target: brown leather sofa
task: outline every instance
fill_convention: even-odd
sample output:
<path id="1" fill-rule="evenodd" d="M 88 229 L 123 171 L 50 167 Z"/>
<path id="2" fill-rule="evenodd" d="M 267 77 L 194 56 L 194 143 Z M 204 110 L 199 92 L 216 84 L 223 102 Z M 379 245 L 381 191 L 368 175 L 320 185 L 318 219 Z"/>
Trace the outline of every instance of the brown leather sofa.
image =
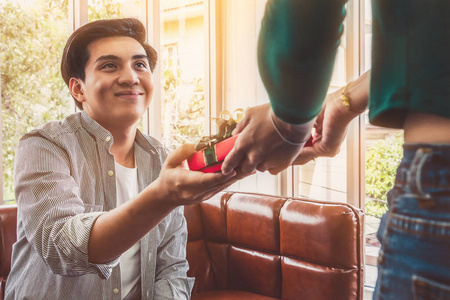
<path id="1" fill-rule="evenodd" d="M 196 278 L 192 296 L 193 300 L 206 299 L 267 299 L 342 300 L 362 299 L 363 291 L 363 216 L 362 211 L 346 204 L 253 194 L 228 192 L 219 194 L 204 203 L 185 207 L 185 211 L 188 227 L 187 257 L 190 265 L 188 275 Z M 5 283 L 10 270 L 12 245 L 16 240 L 16 222 L 17 209 L 15 205 L 0 205 L 0 299 L 3 299 Z"/>
<path id="2" fill-rule="evenodd" d="M 16 234 L 17 214 L 17 209 L 16 205 L 0 205 L 0 281 L 0 299 L 4 299 L 4 292 L 6 281 L 10 271 L 11 263 L 12 246 L 15 242 L 17 238 Z"/>
<path id="3" fill-rule="evenodd" d="M 219 194 L 203 203 L 186 207 L 185 212 L 188 228 L 187 256 L 190 266 L 188 275 L 196 278 L 192 299 L 292 299 L 319 300 L 338 300 L 363 299 L 363 212 L 347 204 L 255 194 L 226 192 Z"/>

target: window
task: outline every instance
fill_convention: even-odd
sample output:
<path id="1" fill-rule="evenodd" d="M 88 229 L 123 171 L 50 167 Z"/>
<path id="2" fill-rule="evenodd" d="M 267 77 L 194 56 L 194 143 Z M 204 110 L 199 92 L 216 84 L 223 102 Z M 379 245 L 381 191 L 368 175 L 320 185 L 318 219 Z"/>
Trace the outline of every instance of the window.
<path id="1" fill-rule="evenodd" d="M 0 39 L 1 84 L 2 130 L 2 155 L 3 181 L 2 198 L 5 204 L 14 201 L 13 182 L 13 172 L 15 151 L 19 138 L 28 131 L 51 120 L 61 119 L 71 111 L 72 101 L 67 88 L 60 74 L 60 60 L 65 42 L 69 35 L 68 8 L 64 1 L 53 0 L 49 1 L 38 0 L 18 1 L 5 0 L 0 3 L 1 34 Z"/>
<path id="2" fill-rule="evenodd" d="M 162 51 L 163 56 L 161 57 L 165 58 L 165 70 L 167 70 L 172 74 L 177 74 L 178 71 L 181 66 L 180 65 L 180 61 L 178 55 L 178 45 L 177 41 L 172 43 L 168 43 L 163 46 L 164 48 L 163 53 Z"/>
<path id="3" fill-rule="evenodd" d="M 172 150 L 184 143 L 197 143 L 202 136 L 206 135 L 209 121 L 208 116 L 206 98 L 207 87 L 205 77 L 206 77 L 208 18 L 205 14 L 207 10 L 207 0 L 191 1 L 174 0 L 170 1 L 160 1 L 160 40 L 161 46 L 159 64 L 162 76 L 161 85 L 161 122 L 162 140 L 166 147 Z"/>

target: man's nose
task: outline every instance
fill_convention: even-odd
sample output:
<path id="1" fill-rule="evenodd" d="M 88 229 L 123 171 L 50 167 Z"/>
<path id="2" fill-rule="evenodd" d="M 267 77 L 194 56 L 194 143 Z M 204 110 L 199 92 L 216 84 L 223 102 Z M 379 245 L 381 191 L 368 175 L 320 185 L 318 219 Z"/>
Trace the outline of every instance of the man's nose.
<path id="1" fill-rule="evenodd" d="M 134 85 L 139 84 L 140 81 L 137 72 L 131 68 L 127 68 L 129 67 L 122 69 L 119 75 L 118 82 L 120 84 Z"/>

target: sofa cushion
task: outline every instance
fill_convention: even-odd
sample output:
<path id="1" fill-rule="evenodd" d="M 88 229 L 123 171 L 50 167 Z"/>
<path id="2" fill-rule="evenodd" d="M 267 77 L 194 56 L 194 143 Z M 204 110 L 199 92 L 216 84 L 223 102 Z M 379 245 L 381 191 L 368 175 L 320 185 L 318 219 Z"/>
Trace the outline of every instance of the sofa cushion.
<path id="1" fill-rule="evenodd" d="M 187 258 L 191 267 L 187 275 L 197 278 L 192 293 L 193 299 L 288 299 L 341 300 L 362 299 L 363 291 L 363 212 L 345 203 L 330 202 L 247 193 L 222 192 L 202 203 L 185 207 L 185 214 L 188 225 L 188 235 Z"/>

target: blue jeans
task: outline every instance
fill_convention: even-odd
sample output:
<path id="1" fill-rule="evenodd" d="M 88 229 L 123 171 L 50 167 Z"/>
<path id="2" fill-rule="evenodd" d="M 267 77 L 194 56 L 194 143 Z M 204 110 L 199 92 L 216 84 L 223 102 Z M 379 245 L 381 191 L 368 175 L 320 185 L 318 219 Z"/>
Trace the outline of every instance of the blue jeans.
<path id="1" fill-rule="evenodd" d="M 373 300 L 433 300 L 450 299 L 450 145 L 405 144 L 403 158 L 397 170 L 395 186 L 388 194 L 389 211 L 383 216 L 377 236 L 381 243 L 381 247 L 378 266 L 378 277 Z"/>

